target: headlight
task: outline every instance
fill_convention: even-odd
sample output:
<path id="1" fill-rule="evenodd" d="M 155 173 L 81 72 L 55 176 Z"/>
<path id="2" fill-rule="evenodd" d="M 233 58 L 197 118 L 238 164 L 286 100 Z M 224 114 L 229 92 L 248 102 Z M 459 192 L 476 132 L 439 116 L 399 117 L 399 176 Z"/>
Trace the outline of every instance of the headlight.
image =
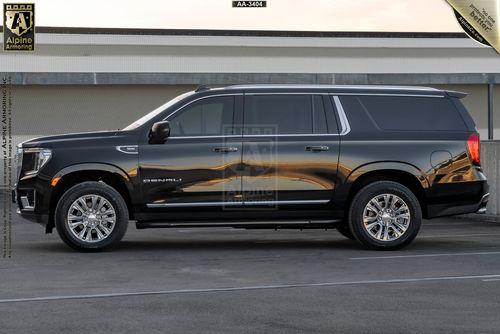
<path id="1" fill-rule="evenodd" d="M 36 148 L 28 148 L 23 150 L 24 155 L 23 156 L 23 169 L 27 170 L 23 173 L 26 175 L 32 175 L 37 174 L 40 170 L 50 159 L 52 155 L 52 151 L 50 149 Z"/>

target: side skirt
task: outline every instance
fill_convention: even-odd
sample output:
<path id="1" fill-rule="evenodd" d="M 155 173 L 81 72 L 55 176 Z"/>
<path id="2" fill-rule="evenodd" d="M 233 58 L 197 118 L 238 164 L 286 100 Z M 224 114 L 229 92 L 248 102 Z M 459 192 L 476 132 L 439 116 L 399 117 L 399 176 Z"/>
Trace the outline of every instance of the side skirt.
<path id="1" fill-rule="evenodd" d="M 342 220 L 337 220 L 297 221 L 274 221 L 270 222 L 246 221 L 228 221 L 224 222 L 190 221 L 189 222 L 177 221 L 162 222 L 154 221 L 136 221 L 136 229 L 161 228 L 189 228 L 212 227 L 226 227 L 246 229 L 327 229 L 335 229 Z"/>

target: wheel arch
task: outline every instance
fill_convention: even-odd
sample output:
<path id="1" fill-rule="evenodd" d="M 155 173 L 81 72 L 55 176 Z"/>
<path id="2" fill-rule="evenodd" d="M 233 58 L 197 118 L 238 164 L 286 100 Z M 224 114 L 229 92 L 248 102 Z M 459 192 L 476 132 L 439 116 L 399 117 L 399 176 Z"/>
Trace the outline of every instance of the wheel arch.
<path id="1" fill-rule="evenodd" d="M 346 204 L 349 205 L 357 192 L 365 186 L 370 183 L 384 180 L 397 182 L 407 187 L 414 193 L 418 200 L 424 217 L 427 217 L 427 204 L 425 192 L 429 187 L 429 183 L 423 172 L 416 167 L 410 164 L 401 162 L 379 162 L 377 163 L 372 163 L 361 166 L 351 172 L 347 178 L 346 184 L 350 185 L 347 191 L 347 199 Z"/>
<path id="2" fill-rule="evenodd" d="M 92 163 L 90 164 L 78 164 L 67 167 L 58 172 L 51 180 L 58 179 L 58 180 L 51 193 L 49 203 L 49 221 L 47 225 L 47 232 L 51 232 L 54 227 L 54 219 L 55 209 L 60 198 L 69 188 L 79 183 L 87 181 L 100 181 L 105 183 L 118 191 L 123 198 L 127 206 L 130 219 L 134 219 L 132 203 L 132 196 L 133 190 L 130 178 L 125 172 L 116 166 L 105 164 Z"/>

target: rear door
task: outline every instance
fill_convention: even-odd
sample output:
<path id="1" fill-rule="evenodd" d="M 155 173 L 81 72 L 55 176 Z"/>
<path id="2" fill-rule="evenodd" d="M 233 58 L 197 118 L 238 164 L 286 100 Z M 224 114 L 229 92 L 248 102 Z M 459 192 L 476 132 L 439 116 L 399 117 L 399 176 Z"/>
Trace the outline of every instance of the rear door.
<path id="1" fill-rule="evenodd" d="M 278 93 L 274 94 L 246 93 L 244 103 L 244 114 L 242 172 L 242 184 L 243 198 L 245 206 L 289 206 L 307 204 L 323 205 L 331 201 L 335 187 L 339 152 L 339 134 L 331 100 L 327 94 Z"/>

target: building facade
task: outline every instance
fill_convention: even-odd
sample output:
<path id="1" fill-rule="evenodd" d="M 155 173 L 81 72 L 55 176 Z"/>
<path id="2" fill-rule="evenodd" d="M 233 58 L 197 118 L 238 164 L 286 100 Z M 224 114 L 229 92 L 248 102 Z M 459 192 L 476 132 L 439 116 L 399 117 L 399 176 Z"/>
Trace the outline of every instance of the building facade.
<path id="1" fill-rule="evenodd" d="M 496 52 L 473 41 L 463 34 L 451 33 L 353 33 L 226 31 L 152 30 L 61 28 L 37 28 L 36 51 L 32 53 L 0 52 L 0 75 L 10 77 L 13 85 L 13 130 L 15 141 L 34 136 L 68 132 L 121 128 L 177 94 L 192 89 L 200 84 L 219 86 L 242 83 L 288 83 L 418 85 L 463 91 L 469 94 L 464 100 L 475 121 L 483 139 L 500 139 L 500 87 L 495 84 L 500 81 L 500 58 Z"/>

